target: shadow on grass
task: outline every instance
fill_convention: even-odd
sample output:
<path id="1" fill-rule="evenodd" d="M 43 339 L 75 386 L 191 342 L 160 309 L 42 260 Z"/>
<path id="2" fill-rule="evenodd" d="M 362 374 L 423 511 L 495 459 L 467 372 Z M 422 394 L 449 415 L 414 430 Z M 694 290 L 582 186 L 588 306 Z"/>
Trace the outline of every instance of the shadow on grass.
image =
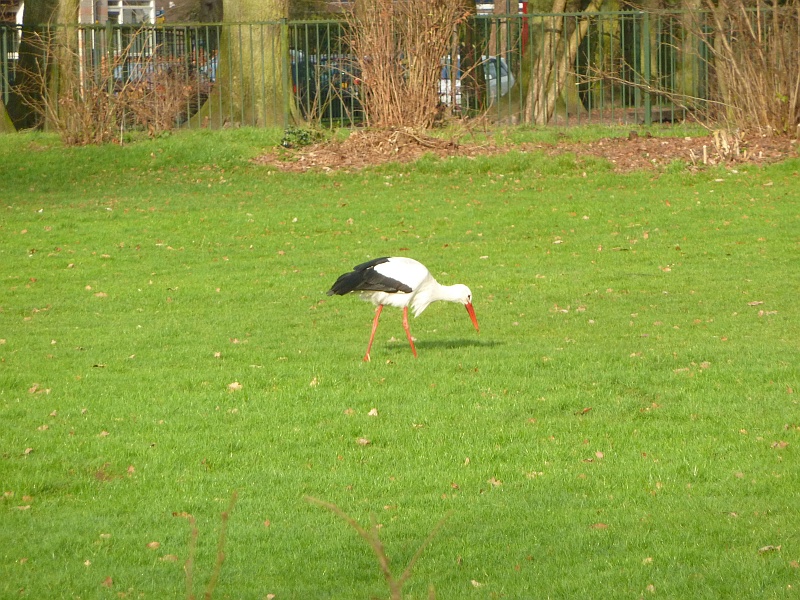
<path id="1" fill-rule="evenodd" d="M 491 348 L 503 345 L 506 342 L 493 340 L 480 340 L 464 338 L 460 339 L 423 341 L 415 341 L 415 345 L 418 350 L 427 349 L 451 349 L 469 347 L 474 347 Z M 387 342 L 387 349 L 391 351 L 396 352 L 401 350 L 410 351 L 408 342 L 405 340 L 396 340 Z"/>

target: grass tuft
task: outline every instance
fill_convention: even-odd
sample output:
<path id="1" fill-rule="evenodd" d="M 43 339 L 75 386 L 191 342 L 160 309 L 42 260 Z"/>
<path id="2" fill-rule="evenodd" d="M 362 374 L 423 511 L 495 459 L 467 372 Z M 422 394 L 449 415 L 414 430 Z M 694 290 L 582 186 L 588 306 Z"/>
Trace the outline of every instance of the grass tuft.
<path id="1" fill-rule="evenodd" d="M 430 544 L 447 521 L 449 514 L 442 518 L 423 542 L 417 549 L 408 564 L 398 578 L 394 576 L 390 567 L 390 561 L 380 537 L 378 524 L 373 514 L 370 518 L 370 527 L 366 528 L 335 504 L 312 497 L 306 496 L 306 501 L 327 509 L 341 518 L 358 533 L 361 538 L 369 545 L 377 558 L 380 569 L 389 589 L 391 600 L 403 600 L 403 589 L 405 584 L 411 576 L 413 567 L 426 547 Z M 432 585 L 429 589 L 429 595 L 435 595 Z"/>
<path id="2" fill-rule="evenodd" d="M 203 594 L 204 600 L 211 600 L 218 583 L 225 557 L 225 548 L 229 517 L 238 499 L 238 492 L 233 492 L 228 508 L 221 513 L 221 525 L 218 538 L 215 562 L 210 577 Z M 188 550 L 188 557 L 184 565 L 187 600 L 195 600 L 194 583 L 195 562 L 199 532 L 196 520 L 193 515 L 189 514 L 185 515 L 190 525 L 190 534 Z"/>

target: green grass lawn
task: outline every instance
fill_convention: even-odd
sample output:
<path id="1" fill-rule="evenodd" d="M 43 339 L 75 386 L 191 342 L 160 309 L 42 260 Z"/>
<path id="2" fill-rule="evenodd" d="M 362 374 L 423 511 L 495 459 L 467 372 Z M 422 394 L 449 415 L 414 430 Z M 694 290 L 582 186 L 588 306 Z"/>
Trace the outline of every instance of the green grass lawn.
<path id="1" fill-rule="evenodd" d="M 0 598 L 185 598 L 191 514 L 200 530 L 193 574 L 198 597 L 212 574 L 222 513 L 238 491 L 225 538 L 225 559 L 214 598 L 367 599 L 389 595 L 372 551 L 341 518 L 303 499 L 308 495 L 333 503 L 366 526 L 373 515 L 397 576 L 442 517 L 450 516 L 417 563 L 405 590 L 406 598 L 496 598 L 795 598 L 800 591 L 800 252 L 800 160 L 764 167 L 615 174 L 602 162 L 515 152 L 493 158 L 434 160 L 349 174 L 287 174 L 252 165 L 247 160 L 280 140 L 281 132 L 240 131 L 188 133 L 119 147 L 64 149 L 51 136 L 0 136 L 0 487 Z M 407 255 L 424 262 L 441 283 L 470 285 L 481 330 L 476 333 L 462 307 L 438 302 L 411 323 L 420 358 L 412 358 L 397 309 L 385 309 L 369 364 L 362 362 L 374 309 L 357 298 L 324 295 L 337 276 L 356 264 L 382 255 Z"/>

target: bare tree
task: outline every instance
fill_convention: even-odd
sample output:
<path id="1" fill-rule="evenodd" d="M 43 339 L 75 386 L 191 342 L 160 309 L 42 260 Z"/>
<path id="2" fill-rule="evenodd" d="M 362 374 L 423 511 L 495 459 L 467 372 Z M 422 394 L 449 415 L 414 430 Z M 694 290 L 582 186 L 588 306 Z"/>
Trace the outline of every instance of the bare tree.
<path id="1" fill-rule="evenodd" d="M 588 30 L 590 16 L 600 10 L 604 0 L 592 0 L 583 12 L 583 16 L 577 19 L 567 19 L 559 15 L 566 10 L 567 0 L 554 0 L 550 16 L 542 17 L 541 30 L 544 34 L 537 57 L 533 60 L 533 79 L 529 84 L 525 101 L 523 116 L 524 121 L 543 125 L 548 123 L 554 114 L 557 102 L 564 92 L 565 86 L 573 72 L 573 68 L 579 47 Z M 535 52 L 537 48 L 529 47 L 527 52 Z"/>

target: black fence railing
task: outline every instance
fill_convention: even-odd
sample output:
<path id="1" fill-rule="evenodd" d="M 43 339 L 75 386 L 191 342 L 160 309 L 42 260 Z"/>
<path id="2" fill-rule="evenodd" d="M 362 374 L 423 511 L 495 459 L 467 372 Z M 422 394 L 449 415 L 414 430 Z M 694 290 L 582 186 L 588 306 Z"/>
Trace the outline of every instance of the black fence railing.
<path id="1" fill-rule="evenodd" d="M 616 12 L 479 16 L 469 22 L 472 43 L 479 48 L 485 80 L 476 99 L 473 86 L 465 86 L 458 32 L 454 32 L 453 52 L 442 59 L 438 93 L 443 107 L 457 114 L 483 114 L 500 122 L 561 124 L 674 122 L 686 119 L 709 99 L 712 68 L 699 13 L 620 11 Z M 357 59 L 349 50 L 347 24 L 341 21 L 277 22 L 268 23 L 133 26 L 59 26 L 38 37 L 39 43 L 62 44 L 59 49 L 50 48 L 51 63 L 69 71 L 75 85 L 70 92 L 64 87 L 51 93 L 78 93 L 89 81 L 119 91 L 131 86 L 147 89 L 150 100 L 164 105 L 154 107 L 173 124 L 190 127 L 219 126 L 227 123 L 254 126 L 289 123 L 300 118 L 334 127 L 364 121 L 362 102 L 367 83 L 361 80 Z M 25 63 L 20 59 L 21 41 L 31 42 L 33 33 L 11 25 L 0 27 L 0 98 L 8 105 Z M 122 127 L 137 127 L 135 117 Z"/>

